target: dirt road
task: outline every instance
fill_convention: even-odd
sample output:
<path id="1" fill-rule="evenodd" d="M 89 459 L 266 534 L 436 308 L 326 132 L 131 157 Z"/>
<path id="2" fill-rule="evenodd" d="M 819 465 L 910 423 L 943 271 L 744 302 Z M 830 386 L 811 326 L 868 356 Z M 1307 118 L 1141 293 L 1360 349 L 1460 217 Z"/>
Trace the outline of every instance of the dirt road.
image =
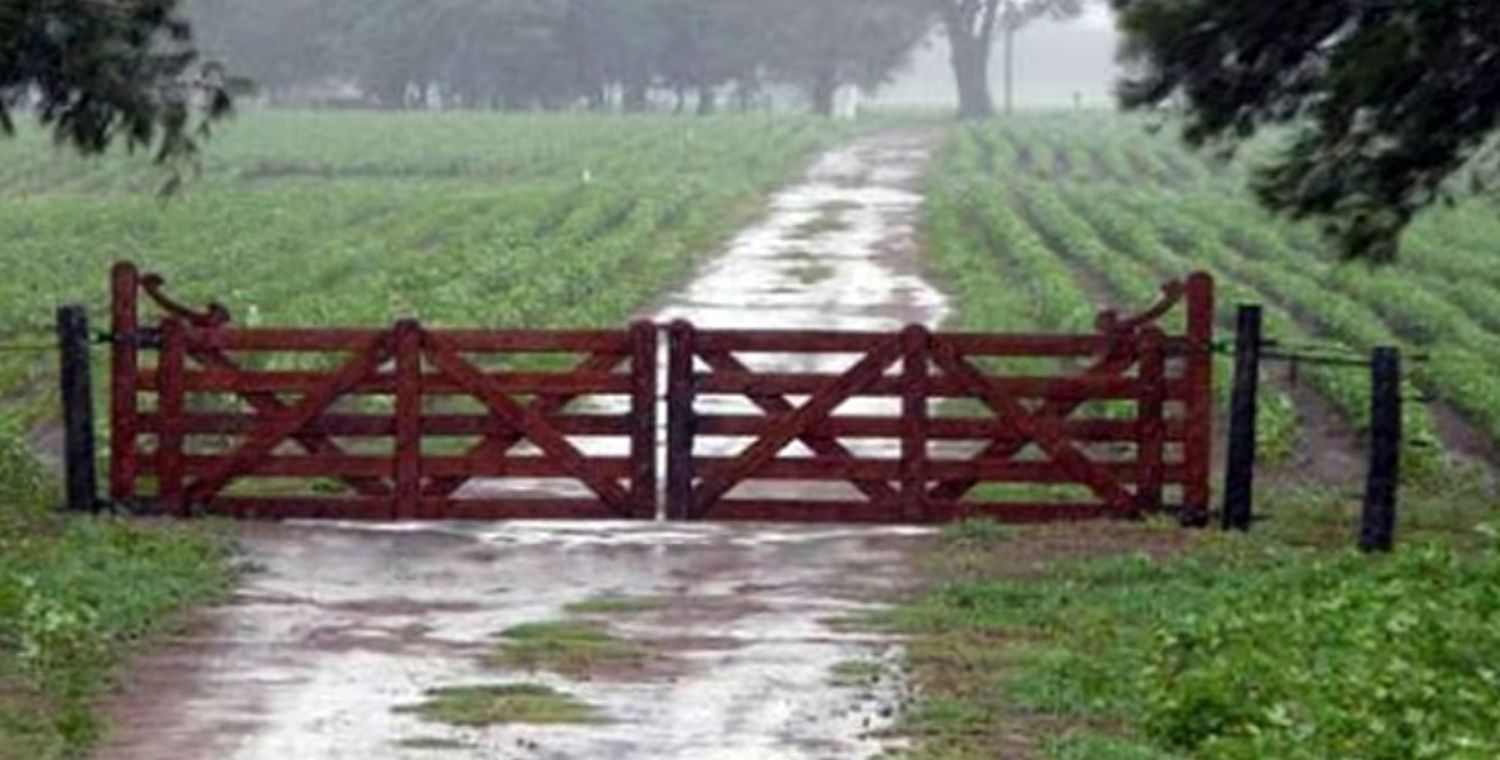
<path id="1" fill-rule="evenodd" d="M 890 722 L 894 685 L 854 688 L 835 686 L 830 671 L 846 659 L 893 659 L 899 643 L 874 636 L 841 632 L 831 620 L 870 609 L 910 580 L 909 558 L 930 536 L 920 529 L 585 523 L 391 525 L 377 529 L 321 525 L 243 526 L 239 534 L 253 568 L 231 603 L 207 613 L 185 634 L 137 663 L 113 709 L 118 728 L 101 757 L 117 760 L 360 758 L 693 758 L 859 758 L 880 752 L 879 730 Z M 893 329 L 912 322 L 936 324 L 946 313 L 943 298 L 919 277 L 915 239 L 919 179 L 933 145 L 928 135 L 888 132 L 823 155 L 801 182 L 773 198 L 763 219 L 743 232 L 656 316 L 663 320 L 685 317 L 704 327 Z M 581 678 L 509 671 L 487 662 L 497 632 L 515 624 L 577 617 L 567 606 L 603 596 L 651 597 L 654 607 L 608 619 L 612 631 L 651 650 L 660 667 Z M 431 688 L 519 681 L 548 684 L 598 706 L 607 721 L 584 726 L 454 728 L 397 711 Z"/>

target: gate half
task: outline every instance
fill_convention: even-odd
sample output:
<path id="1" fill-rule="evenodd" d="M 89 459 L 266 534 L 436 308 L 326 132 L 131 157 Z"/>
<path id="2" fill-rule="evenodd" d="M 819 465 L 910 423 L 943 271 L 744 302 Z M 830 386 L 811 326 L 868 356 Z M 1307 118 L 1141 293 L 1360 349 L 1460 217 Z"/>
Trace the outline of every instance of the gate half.
<path id="1" fill-rule="evenodd" d="M 657 515 L 655 466 L 657 331 L 650 323 L 615 332 L 438 331 L 407 320 L 385 330 L 235 329 L 222 306 L 195 313 L 164 295 L 161 279 L 122 264 L 114 272 L 111 486 L 112 500 L 174 515 L 219 514 L 238 517 L 365 519 L 653 518 Z M 157 327 L 141 328 L 138 297 L 144 292 L 164 313 Z"/>
<path id="2" fill-rule="evenodd" d="M 681 321 L 670 328 L 667 495 L 670 516 L 680 519 L 846 522 L 936 522 L 979 516 L 1014 522 L 1127 518 L 1174 510 L 1190 521 L 1207 516 L 1212 438 L 1212 360 L 1213 280 L 1204 274 L 1165 286 L 1161 302 L 1136 318 L 1101 314 L 1095 333 L 1075 335 L 941 334 L 914 326 L 901 333 L 831 333 L 701 330 Z M 1182 329 L 1169 336 L 1162 327 L 1175 321 Z"/>

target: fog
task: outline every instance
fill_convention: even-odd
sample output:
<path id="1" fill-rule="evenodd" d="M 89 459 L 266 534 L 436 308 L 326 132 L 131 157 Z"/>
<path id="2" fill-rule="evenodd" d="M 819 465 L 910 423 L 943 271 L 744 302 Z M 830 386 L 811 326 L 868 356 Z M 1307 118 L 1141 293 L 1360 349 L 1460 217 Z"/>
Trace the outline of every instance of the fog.
<path id="1" fill-rule="evenodd" d="M 1049 3 L 1002 5 L 992 38 L 984 31 L 982 5 L 962 12 L 974 15 L 963 22 L 944 14 L 939 0 L 468 0 L 195 0 L 189 6 L 205 54 L 246 85 L 246 101 L 274 105 L 385 109 L 716 113 L 721 111 L 808 110 L 828 116 L 853 115 L 859 103 L 958 109 L 964 116 L 985 117 L 1004 102 L 1004 26 L 1016 25 L 1016 104 L 1022 107 L 1108 104 L 1115 74 L 1116 37 L 1107 5 L 1096 0 L 1053 0 Z"/>
<path id="2" fill-rule="evenodd" d="M 1104 6 L 1091 6 L 1082 17 L 1069 21 L 1039 20 L 1026 28 L 1017 36 L 1015 96 L 1017 106 L 1037 108 L 1072 106 L 1075 92 L 1085 107 L 1109 107 L 1112 103 L 1112 88 L 1120 72 L 1115 56 L 1118 39 L 1110 10 Z M 956 105 L 954 77 L 945 36 L 936 29 L 929 41 L 914 52 L 911 62 L 892 83 L 878 90 L 874 97 L 876 102 L 889 105 L 950 108 Z M 1003 65 L 998 48 L 991 66 L 991 80 L 998 99 L 1003 85 Z"/>

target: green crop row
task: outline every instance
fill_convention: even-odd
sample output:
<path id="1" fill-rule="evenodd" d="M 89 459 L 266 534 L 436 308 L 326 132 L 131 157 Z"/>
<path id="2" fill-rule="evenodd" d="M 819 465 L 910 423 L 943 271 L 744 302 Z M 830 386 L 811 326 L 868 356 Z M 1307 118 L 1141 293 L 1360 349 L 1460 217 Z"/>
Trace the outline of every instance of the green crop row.
<path id="1" fill-rule="evenodd" d="M 688 274 L 705 253 L 757 211 L 765 195 L 801 170 L 811 153 L 848 134 L 844 127 L 803 119 L 607 119 L 564 115 L 254 113 L 246 115 L 215 140 L 200 173 L 173 199 L 158 198 L 159 173 L 120 156 L 87 162 L 46 151 L 44 137 L 30 132 L 0 146 L 0 228 L 7 274 L 0 287 L 0 343 L 43 343 L 49 338 L 54 307 L 63 301 L 90 305 L 97 328 L 104 328 L 108 268 L 114 260 L 130 259 L 169 278 L 171 290 L 189 303 L 220 299 L 241 322 L 264 325 L 371 326 L 408 316 L 446 326 L 566 328 L 616 325 Z M 0 392 L 22 400 L 20 413 L 31 422 L 48 416 L 54 356 L 0 353 Z"/>

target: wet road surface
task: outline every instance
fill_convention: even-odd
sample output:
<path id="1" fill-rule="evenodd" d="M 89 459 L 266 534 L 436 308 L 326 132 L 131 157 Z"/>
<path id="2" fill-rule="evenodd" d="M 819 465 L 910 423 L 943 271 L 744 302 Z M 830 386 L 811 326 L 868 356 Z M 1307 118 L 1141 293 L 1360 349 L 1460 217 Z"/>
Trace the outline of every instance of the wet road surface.
<path id="1" fill-rule="evenodd" d="M 112 711 L 118 728 L 100 756 L 112 760 L 382 758 L 841 759 L 874 756 L 885 746 L 877 734 L 890 723 L 898 686 L 887 680 L 877 689 L 836 687 L 829 671 L 845 659 L 897 659 L 900 643 L 874 635 L 841 632 L 830 620 L 875 609 L 912 582 L 911 559 L 932 534 L 921 529 L 592 523 L 511 523 L 369 526 L 296 525 L 236 527 L 252 570 L 230 604 L 203 614 L 187 633 L 147 656 L 128 675 Z M 936 326 L 947 313 L 944 297 L 921 279 L 915 230 L 921 202 L 919 183 L 934 142 L 930 134 L 897 132 L 868 136 L 819 158 L 803 180 L 773 197 L 763 218 L 740 234 L 684 288 L 653 315 L 661 322 L 685 318 L 704 328 L 893 330 L 914 322 Z M 485 661 L 498 632 L 514 624 L 562 619 L 567 605 L 603 595 L 661 597 L 663 608 L 609 619 L 611 630 L 662 653 L 666 665 L 657 672 L 579 680 L 541 673 L 507 672 Z M 609 722 L 591 726 L 452 728 L 394 712 L 432 688 L 514 681 L 543 682 L 600 706 Z M 769 356 L 759 366 L 792 371 L 836 370 Z"/>

